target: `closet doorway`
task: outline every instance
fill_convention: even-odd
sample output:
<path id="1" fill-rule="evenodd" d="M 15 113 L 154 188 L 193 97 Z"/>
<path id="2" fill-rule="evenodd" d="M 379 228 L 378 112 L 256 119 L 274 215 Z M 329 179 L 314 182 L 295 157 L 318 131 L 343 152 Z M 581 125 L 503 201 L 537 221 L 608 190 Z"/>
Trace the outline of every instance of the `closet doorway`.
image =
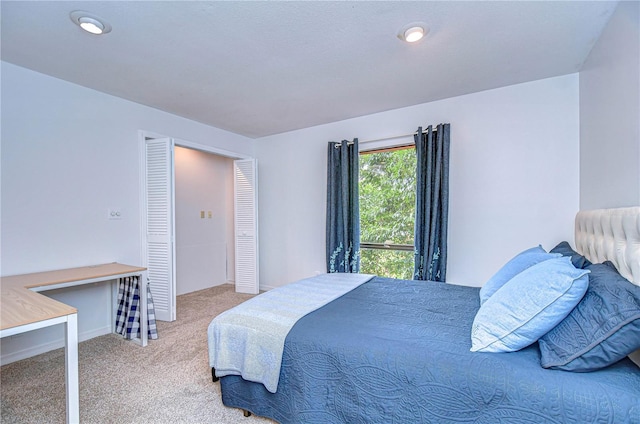
<path id="1" fill-rule="evenodd" d="M 141 195 L 142 222 L 141 229 L 143 266 L 147 267 L 157 320 L 172 321 L 176 319 L 175 296 L 234 280 L 237 292 L 258 293 L 257 175 L 255 160 L 246 156 L 210 147 L 141 132 Z"/>
<path id="2" fill-rule="evenodd" d="M 234 223 L 233 192 L 233 159 L 218 155 L 175 145 L 174 156 L 175 182 L 175 231 L 176 269 L 176 296 L 235 281 L 233 230 Z"/>

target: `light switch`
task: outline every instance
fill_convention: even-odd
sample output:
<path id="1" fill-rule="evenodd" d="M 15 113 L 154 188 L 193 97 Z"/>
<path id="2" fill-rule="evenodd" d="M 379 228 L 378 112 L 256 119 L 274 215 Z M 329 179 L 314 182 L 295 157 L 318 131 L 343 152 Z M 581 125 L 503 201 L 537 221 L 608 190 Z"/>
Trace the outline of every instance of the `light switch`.
<path id="1" fill-rule="evenodd" d="M 211 219 L 212 217 L 212 211 L 208 211 L 208 218 Z"/>
<path id="2" fill-rule="evenodd" d="M 200 218 L 203 219 L 205 218 L 205 211 L 203 210 L 201 211 L 200 212 Z"/>
<path id="3" fill-rule="evenodd" d="M 122 213 L 121 209 L 108 209 L 108 219 L 111 220 L 118 220 L 122 219 Z"/>

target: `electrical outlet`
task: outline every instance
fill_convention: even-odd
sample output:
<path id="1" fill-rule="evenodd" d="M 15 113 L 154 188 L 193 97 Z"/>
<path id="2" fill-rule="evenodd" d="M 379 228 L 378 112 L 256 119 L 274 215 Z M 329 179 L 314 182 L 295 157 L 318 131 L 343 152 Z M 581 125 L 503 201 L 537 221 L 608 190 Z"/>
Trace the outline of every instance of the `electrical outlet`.
<path id="1" fill-rule="evenodd" d="M 212 217 L 212 211 L 208 211 L 208 218 L 211 219 Z"/>

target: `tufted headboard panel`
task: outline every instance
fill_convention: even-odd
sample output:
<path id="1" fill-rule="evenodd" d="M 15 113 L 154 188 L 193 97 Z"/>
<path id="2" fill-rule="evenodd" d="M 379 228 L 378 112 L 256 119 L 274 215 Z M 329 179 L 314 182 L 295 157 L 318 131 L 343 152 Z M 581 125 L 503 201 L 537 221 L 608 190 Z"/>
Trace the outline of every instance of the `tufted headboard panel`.
<path id="1" fill-rule="evenodd" d="M 576 215 L 575 226 L 575 236 L 576 250 L 594 263 L 600 263 L 607 260 L 612 262 L 623 276 L 636 285 L 640 285 L 640 207 L 628 207 L 626 208 L 602 209 L 581 211 Z"/>

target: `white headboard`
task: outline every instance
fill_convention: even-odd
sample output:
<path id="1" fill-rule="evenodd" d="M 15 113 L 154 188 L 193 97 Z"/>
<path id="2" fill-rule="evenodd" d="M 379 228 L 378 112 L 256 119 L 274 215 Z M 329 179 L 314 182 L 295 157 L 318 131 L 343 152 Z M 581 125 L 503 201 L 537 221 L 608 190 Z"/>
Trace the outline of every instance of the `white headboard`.
<path id="1" fill-rule="evenodd" d="M 640 206 L 623 208 L 590 210 L 578 212 L 575 222 L 575 236 L 576 250 L 593 263 L 600 263 L 607 260 L 612 262 L 623 276 L 636 285 L 640 285 Z"/>

